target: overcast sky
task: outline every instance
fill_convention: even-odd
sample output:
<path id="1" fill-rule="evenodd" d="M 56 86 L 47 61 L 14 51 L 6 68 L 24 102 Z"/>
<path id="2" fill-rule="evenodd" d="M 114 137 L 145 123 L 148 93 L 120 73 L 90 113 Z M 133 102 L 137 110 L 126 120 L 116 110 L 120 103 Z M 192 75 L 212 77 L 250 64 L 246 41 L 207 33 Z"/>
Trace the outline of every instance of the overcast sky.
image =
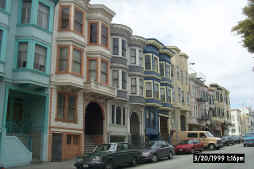
<path id="1" fill-rule="evenodd" d="M 207 84 L 215 82 L 230 90 L 231 108 L 238 108 L 243 105 L 254 106 L 254 72 L 251 71 L 254 63 L 253 55 L 249 54 L 246 49 L 242 47 L 240 37 L 231 32 L 232 27 L 245 17 L 242 13 L 242 8 L 247 4 L 247 0 L 91 0 L 91 3 L 100 3 L 104 4 L 114 11 L 116 15 L 113 19 L 113 23 L 118 23 L 126 25 L 132 28 L 134 34 L 142 36 L 146 38 L 155 38 L 167 45 L 177 45 L 181 50 L 189 55 L 189 62 L 196 63 L 192 67 L 195 71 L 203 73 L 206 77 Z"/>

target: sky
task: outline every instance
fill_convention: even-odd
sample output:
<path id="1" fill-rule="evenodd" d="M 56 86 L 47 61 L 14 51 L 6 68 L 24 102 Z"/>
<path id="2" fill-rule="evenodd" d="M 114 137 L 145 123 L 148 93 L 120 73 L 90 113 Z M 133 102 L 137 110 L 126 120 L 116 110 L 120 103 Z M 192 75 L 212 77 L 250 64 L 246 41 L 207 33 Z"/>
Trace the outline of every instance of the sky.
<path id="1" fill-rule="evenodd" d="M 91 4 L 98 3 L 103 4 L 113 10 L 116 14 L 113 19 L 113 23 L 117 23 L 126 25 L 130 27 L 135 35 L 139 35 L 148 38 L 155 38 L 167 45 L 173 45 L 178 46 L 181 50 L 189 56 L 189 63 L 195 63 L 191 68 L 205 75 L 207 84 L 213 83 L 217 83 L 230 91 L 231 108 L 239 108 L 243 106 L 252 106 L 254 109 L 254 72 L 251 70 L 254 65 L 254 55 L 249 53 L 246 48 L 242 47 L 241 37 L 230 31 L 232 27 L 245 17 L 242 12 L 242 8 L 247 5 L 247 0 L 91 0 Z"/>

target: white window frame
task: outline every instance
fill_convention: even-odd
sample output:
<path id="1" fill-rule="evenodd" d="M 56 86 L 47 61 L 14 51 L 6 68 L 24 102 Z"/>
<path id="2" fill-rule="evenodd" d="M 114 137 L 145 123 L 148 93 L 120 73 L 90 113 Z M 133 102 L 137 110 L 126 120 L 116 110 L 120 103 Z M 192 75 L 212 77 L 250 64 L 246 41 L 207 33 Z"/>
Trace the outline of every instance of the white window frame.
<path id="1" fill-rule="evenodd" d="M 144 97 L 147 98 L 153 98 L 153 81 L 151 80 L 144 80 Z M 147 91 L 146 89 L 147 83 L 151 83 L 152 89 L 152 93 L 151 91 L 152 95 L 151 97 L 147 97 L 147 93 L 146 95 Z"/>
<path id="2" fill-rule="evenodd" d="M 157 62 L 157 70 L 154 70 L 154 65 L 156 64 L 153 64 L 154 62 L 152 62 L 152 69 L 154 72 L 160 73 L 160 66 L 159 62 L 160 64 L 159 57 L 155 55 L 153 55 L 153 61 L 155 61 L 156 58 Z"/>
<path id="3" fill-rule="evenodd" d="M 147 71 L 152 71 L 153 69 L 153 65 L 152 54 L 145 54 L 143 58 L 144 58 L 144 70 Z M 146 64 L 145 60 L 146 56 L 149 56 L 150 58 L 150 65 L 151 63 L 150 68 L 151 69 L 146 69 Z"/>
<path id="4" fill-rule="evenodd" d="M 170 104 L 172 104 L 173 97 L 172 96 L 172 88 L 168 87 L 167 88 L 167 94 L 169 95 L 170 93 L 171 99 L 169 102 L 168 97 L 167 95 L 167 102 Z"/>
<path id="5" fill-rule="evenodd" d="M 133 95 L 137 95 L 138 91 L 137 88 L 138 84 L 137 83 L 138 78 L 136 77 L 132 77 L 130 78 L 131 84 L 130 82 L 131 86 L 131 89 L 130 87 L 131 91 L 132 96 Z M 133 91 L 132 81 L 134 80 L 135 78 L 135 90 L 134 88 L 135 94 Z"/>
<path id="6" fill-rule="evenodd" d="M 154 82 L 153 88 L 155 88 L 155 85 L 158 85 L 158 90 L 159 94 L 158 92 L 158 98 L 153 97 L 155 98 L 154 99 L 160 100 L 160 83 L 155 81 Z"/>
<path id="7" fill-rule="evenodd" d="M 163 64 L 163 69 L 164 67 L 163 71 L 164 70 L 163 74 L 161 76 L 161 70 L 160 73 L 161 78 L 162 77 L 166 77 L 166 63 L 164 61 L 160 61 L 159 64 L 161 69 L 161 64 Z"/>
<path id="8" fill-rule="evenodd" d="M 167 92 L 166 88 L 168 87 L 165 86 L 161 86 L 160 89 L 160 99 L 162 103 L 167 103 Z M 163 93 L 162 91 L 164 91 L 164 100 L 163 99 L 161 94 Z"/>

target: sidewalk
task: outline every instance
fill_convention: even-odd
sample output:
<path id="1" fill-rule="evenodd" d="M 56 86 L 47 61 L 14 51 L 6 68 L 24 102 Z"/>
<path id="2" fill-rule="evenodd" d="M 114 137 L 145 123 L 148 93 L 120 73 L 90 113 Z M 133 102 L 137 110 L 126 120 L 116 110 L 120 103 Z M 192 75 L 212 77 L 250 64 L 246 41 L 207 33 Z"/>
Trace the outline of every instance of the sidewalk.
<path id="1" fill-rule="evenodd" d="M 7 169 L 74 169 L 75 167 L 73 165 L 75 161 L 74 159 L 72 160 L 71 160 L 60 162 L 46 162 L 31 164 L 26 166 L 18 167 L 13 167 Z"/>

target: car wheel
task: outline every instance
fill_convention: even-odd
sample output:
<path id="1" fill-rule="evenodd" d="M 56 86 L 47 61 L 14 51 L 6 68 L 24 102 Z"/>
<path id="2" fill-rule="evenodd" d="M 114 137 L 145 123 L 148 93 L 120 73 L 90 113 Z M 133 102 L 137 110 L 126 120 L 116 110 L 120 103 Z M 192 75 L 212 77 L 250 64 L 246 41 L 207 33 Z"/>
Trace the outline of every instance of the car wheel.
<path id="1" fill-rule="evenodd" d="M 208 150 L 215 150 L 216 148 L 214 144 L 209 144 L 208 148 L 210 149 Z"/>
<path id="2" fill-rule="evenodd" d="M 152 162 L 157 162 L 158 161 L 158 157 L 155 153 L 153 156 L 152 154 Z"/>
<path id="3" fill-rule="evenodd" d="M 169 161 L 171 159 L 173 159 L 173 154 L 170 150 L 168 157 Z"/>
<path id="4" fill-rule="evenodd" d="M 137 161 L 136 158 L 133 158 L 131 162 L 132 166 L 136 166 L 137 165 Z"/>
<path id="5" fill-rule="evenodd" d="M 105 169 L 113 169 L 113 167 L 112 162 L 110 162 L 105 165 Z"/>

